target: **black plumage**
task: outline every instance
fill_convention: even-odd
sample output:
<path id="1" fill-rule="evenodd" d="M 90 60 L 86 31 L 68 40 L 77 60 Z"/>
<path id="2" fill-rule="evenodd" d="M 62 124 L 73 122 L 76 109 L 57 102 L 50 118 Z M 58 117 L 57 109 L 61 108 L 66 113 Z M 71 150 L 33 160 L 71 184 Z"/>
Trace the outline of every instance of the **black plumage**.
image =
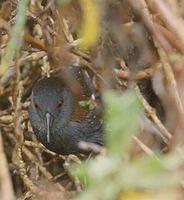
<path id="1" fill-rule="evenodd" d="M 33 89 L 29 111 L 30 121 L 34 132 L 38 140 L 46 147 L 52 151 L 62 154 L 80 153 L 83 152 L 79 147 L 79 142 L 81 141 L 93 143 L 100 145 L 104 144 L 103 143 L 103 123 L 101 118 L 95 116 L 94 112 L 90 112 L 87 118 L 81 122 L 73 120 L 72 116 L 74 108 L 74 102 L 75 96 L 66 84 L 60 78 L 53 77 L 49 78 L 44 78 L 38 81 L 35 85 Z"/>

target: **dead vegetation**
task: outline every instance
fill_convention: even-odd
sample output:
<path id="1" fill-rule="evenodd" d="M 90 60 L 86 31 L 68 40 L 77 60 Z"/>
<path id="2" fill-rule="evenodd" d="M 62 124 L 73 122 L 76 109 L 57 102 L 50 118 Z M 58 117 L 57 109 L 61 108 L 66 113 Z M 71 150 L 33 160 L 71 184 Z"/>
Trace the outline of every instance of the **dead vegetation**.
<path id="1" fill-rule="evenodd" d="M 21 200 L 26 199 L 71 199 L 82 187 L 77 177 L 72 177 L 68 171 L 69 166 L 73 163 L 80 163 L 83 159 L 83 155 L 77 156 L 72 155 L 66 156 L 58 155 L 46 149 L 38 143 L 33 133 L 29 122 L 28 109 L 31 91 L 34 84 L 41 76 L 51 76 L 59 73 L 67 77 L 67 81 L 73 89 L 76 85 L 67 71 L 68 66 L 80 67 L 90 75 L 96 96 L 105 88 L 113 88 L 117 90 L 124 90 L 128 87 L 136 91 L 143 105 L 147 117 L 143 121 L 142 125 L 144 129 L 139 135 L 133 137 L 136 144 L 130 153 L 137 156 L 140 152 L 156 157 L 152 150 L 156 148 L 160 151 L 167 152 L 183 146 L 184 115 L 184 80 L 183 76 L 184 52 L 184 1 L 162 0 L 141 0 L 103 1 L 88 3 L 82 0 L 76 1 L 53 1 L 42 0 L 16 1 L 8 0 L 0 2 L 0 55 L 1 61 L 0 74 L 0 197 L 4 200 L 17 198 Z"/>

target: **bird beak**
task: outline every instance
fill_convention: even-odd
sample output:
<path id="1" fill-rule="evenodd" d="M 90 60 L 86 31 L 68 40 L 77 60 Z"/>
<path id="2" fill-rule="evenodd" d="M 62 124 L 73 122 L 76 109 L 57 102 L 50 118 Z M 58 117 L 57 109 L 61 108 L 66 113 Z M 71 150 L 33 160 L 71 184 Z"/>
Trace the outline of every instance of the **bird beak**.
<path id="1" fill-rule="evenodd" d="M 51 114 L 47 112 L 46 115 L 46 128 L 47 138 L 47 142 L 50 143 L 50 132 L 51 118 Z"/>

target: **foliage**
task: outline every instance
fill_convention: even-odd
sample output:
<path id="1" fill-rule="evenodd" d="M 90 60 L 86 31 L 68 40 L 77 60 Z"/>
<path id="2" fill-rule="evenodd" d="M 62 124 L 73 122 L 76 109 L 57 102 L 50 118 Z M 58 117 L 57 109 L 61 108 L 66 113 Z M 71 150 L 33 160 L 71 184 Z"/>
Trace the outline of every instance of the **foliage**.
<path id="1" fill-rule="evenodd" d="M 76 165 L 72 167 L 71 172 L 73 175 L 77 175 L 86 188 L 78 197 L 77 199 L 84 200 L 86 199 L 91 200 L 95 199 L 98 200 L 105 199 L 103 200 L 124 199 L 131 199 L 150 200 L 154 198 L 154 192 L 160 192 L 161 188 L 167 191 L 171 190 L 174 191 L 179 184 L 179 176 L 177 171 L 176 171 L 181 163 L 181 156 L 177 152 L 173 152 L 166 155 L 157 154 L 157 158 L 145 154 L 132 159 L 131 156 L 132 136 L 135 135 L 140 119 L 143 115 L 143 109 L 136 95 L 132 91 L 128 91 L 124 94 L 118 94 L 112 91 L 109 91 L 104 94 L 104 98 L 106 106 L 105 116 L 106 124 L 106 141 L 107 155 L 101 155 L 80 165 Z M 161 198 L 164 199 L 170 199 L 167 194 Z"/>
<path id="2" fill-rule="evenodd" d="M 8 43 L 8 45 L 6 49 L 6 52 L 1 62 L 0 69 L 0 75 L 4 74 L 4 73 L 11 63 L 14 57 L 17 50 L 19 49 L 21 41 L 22 31 L 23 31 L 26 19 L 26 15 L 28 3 L 28 0 L 21 0 L 18 6 L 17 10 L 16 21 L 14 26 L 12 30 L 12 34 L 13 36 Z"/>

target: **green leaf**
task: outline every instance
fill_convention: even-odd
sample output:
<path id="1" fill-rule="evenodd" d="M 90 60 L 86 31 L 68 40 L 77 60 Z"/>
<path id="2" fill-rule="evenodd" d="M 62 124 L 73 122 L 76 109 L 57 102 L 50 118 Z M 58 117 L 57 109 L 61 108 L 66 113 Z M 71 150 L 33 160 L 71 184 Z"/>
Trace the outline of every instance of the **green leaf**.
<path id="1" fill-rule="evenodd" d="M 84 108 L 86 108 L 90 110 L 91 110 L 95 109 L 96 105 L 95 102 L 90 99 L 89 100 L 81 101 L 79 101 L 79 105 Z"/>
<path id="2" fill-rule="evenodd" d="M 156 158 L 145 154 L 139 155 L 131 159 L 126 158 L 131 156 L 131 151 L 129 151 L 131 143 L 132 135 L 136 133 L 139 126 L 139 121 L 143 113 L 143 108 L 135 93 L 131 91 L 128 91 L 122 94 L 111 91 L 107 91 L 104 95 L 105 108 L 106 142 L 106 146 L 109 153 L 104 155 L 101 155 L 85 162 L 80 165 L 76 166 L 72 169 L 72 174 L 79 177 L 82 183 L 86 185 L 85 190 L 77 196 L 76 200 L 86 200 L 84 199 L 93 200 L 102 200 L 100 199 L 111 200 L 120 199 L 120 194 L 130 194 L 138 191 L 144 192 L 147 194 L 156 194 L 156 192 L 163 188 L 169 191 L 176 190 L 180 185 L 180 177 L 177 169 L 180 167 L 183 162 L 182 156 L 183 154 L 183 149 L 180 149 L 180 156 L 178 151 L 173 151 L 167 154 L 162 154 L 158 152 L 154 152 L 157 154 Z"/>
<path id="3" fill-rule="evenodd" d="M 9 42 L 8 43 L 7 48 L 6 46 L 5 54 L 2 59 L 0 67 L 0 75 L 2 75 L 4 74 L 11 63 L 16 53 L 19 49 L 20 47 L 20 43 L 24 27 L 26 19 L 26 14 L 29 0 L 20 0 L 18 5 L 16 18 L 16 22 L 14 26 L 13 27 L 12 32 L 12 36 Z"/>
<path id="4" fill-rule="evenodd" d="M 128 150 L 131 143 L 132 137 L 132 135 L 136 133 L 140 120 L 141 117 L 143 113 L 143 109 L 141 104 L 138 98 L 134 92 L 132 91 L 128 91 L 123 94 L 120 94 L 113 91 L 108 91 L 104 94 L 105 108 L 105 120 L 106 132 L 105 136 L 107 147 L 110 153 L 116 154 L 120 154 L 124 153 Z"/>

